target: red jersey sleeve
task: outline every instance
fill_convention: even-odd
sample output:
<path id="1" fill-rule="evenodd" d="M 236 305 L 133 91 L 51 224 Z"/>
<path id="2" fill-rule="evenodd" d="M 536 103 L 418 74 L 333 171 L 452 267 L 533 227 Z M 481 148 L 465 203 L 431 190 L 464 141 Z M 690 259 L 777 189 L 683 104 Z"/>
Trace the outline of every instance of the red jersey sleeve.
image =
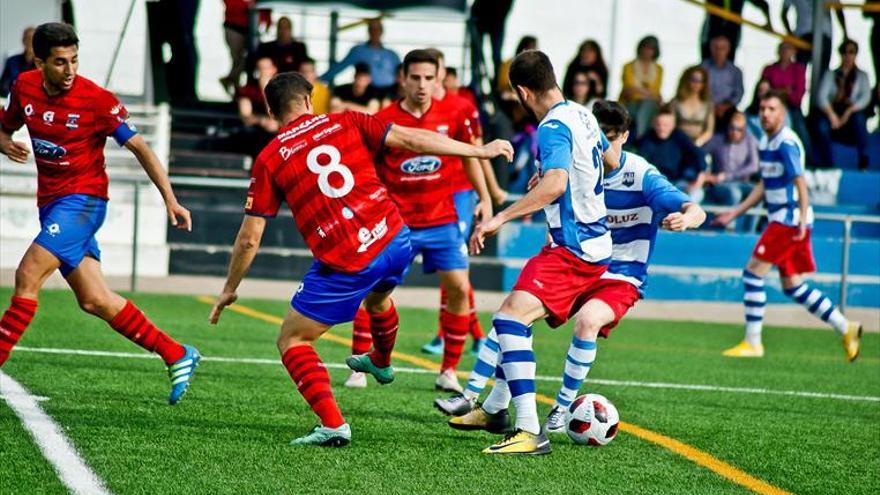
<path id="1" fill-rule="evenodd" d="M 251 174 L 251 179 L 245 206 L 245 213 L 249 215 L 268 217 L 272 217 L 276 216 L 283 199 L 283 195 L 275 185 L 272 176 L 270 168 L 262 156 L 258 156 L 252 167 Z"/>
<path id="2" fill-rule="evenodd" d="M 120 146 L 121 146 L 137 133 L 135 126 L 129 122 L 129 114 L 123 104 L 111 93 L 107 91 L 103 91 L 97 99 L 96 124 L 97 131 L 104 136 L 112 136 Z"/>
<path id="3" fill-rule="evenodd" d="M 386 136 L 391 127 L 392 123 L 386 123 L 371 115 L 364 113 L 363 112 L 347 112 L 355 126 L 361 133 L 367 146 L 373 154 L 378 153 L 384 146 Z"/>
<path id="4" fill-rule="evenodd" d="M 17 95 L 18 91 L 14 82 L 7 102 L 6 107 L 2 113 L 0 124 L 3 130 L 9 134 L 11 134 L 20 128 L 24 123 L 24 116 L 20 101 Z"/>

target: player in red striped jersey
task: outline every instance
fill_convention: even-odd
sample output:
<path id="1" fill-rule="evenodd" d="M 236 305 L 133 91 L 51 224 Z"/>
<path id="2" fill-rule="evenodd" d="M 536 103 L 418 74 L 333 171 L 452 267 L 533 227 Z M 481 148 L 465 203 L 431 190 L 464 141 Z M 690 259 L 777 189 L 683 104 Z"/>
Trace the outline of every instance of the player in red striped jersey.
<path id="1" fill-rule="evenodd" d="M 30 151 L 26 144 L 12 141 L 11 136 L 20 127 L 27 126 L 34 152 L 38 175 L 38 202 L 41 230 L 24 255 L 16 271 L 14 294 L 10 306 L 0 320 L 0 367 L 4 363 L 36 313 L 38 293 L 48 277 L 57 269 L 66 279 L 83 310 L 107 321 L 113 329 L 140 346 L 161 356 L 168 367 L 172 383 L 169 404 L 176 404 L 185 393 L 199 360 L 196 348 L 180 345 L 159 329 L 132 303 L 108 288 L 101 271 L 100 250 L 95 236 L 105 219 L 108 197 L 108 179 L 103 152 L 108 136 L 132 152 L 163 196 L 170 222 L 181 229 L 191 230 L 190 213 L 177 202 L 162 164 L 129 122 L 127 111 L 112 93 L 78 74 L 78 37 L 71 26 L 59 23 L 45 23 L 36 28 L 33 41 L 37 69 L 21 74 L 12 89 L 0 131 L 0 151 L 16 162 L 25 163 Z"/>
<path id="2" fill-rule="evenodd" d="M 322 423 L 292 443 L 302 445 L 341 446 L 350 443 L 351 431 L 334 399 L 327 371 L 311 344 L 334 324 L 351 321 L 362 301 L 370 315 L 374 352 L 350 357 L 346 363 L 355 371 L 371 373 L 382 384 L 394 381 L 390 359 L 398 327 L 398 317 L 390 296 L 392 289 L 402 281 L 411 259 L 410 232 L 376 173 L 375 160 L 387 148 L 403 148 L 420 153 L 483 157 L 505 156 L 512 159 L 512 147 L 502 140 L 480 147 L 455 141 L 432 132 L 385 124 L 366 114 L 351 112 L 312 116 L 311 85 L 298 73 L 278 74 L 264 89 L 271 115 L 282 125 L 278 134 L 257 158 L 253 166 L 244 219 L 232 252 L 227 281 L 208 319 L 216 325 L 223 309 L 237 299 L 236 291 L 256 255 L 268 217 L 276 215 L 283 201 L 290 207 L 299 230 L 316 259 L 294 295 L 277 342 L 282 361 L 300 391 Z"/>

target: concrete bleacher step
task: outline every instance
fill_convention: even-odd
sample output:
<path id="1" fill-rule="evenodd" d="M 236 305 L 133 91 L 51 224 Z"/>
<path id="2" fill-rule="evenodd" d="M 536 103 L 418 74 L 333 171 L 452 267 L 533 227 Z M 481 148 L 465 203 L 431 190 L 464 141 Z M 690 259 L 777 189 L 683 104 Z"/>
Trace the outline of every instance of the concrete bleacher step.
<path id="1" fill-rule="evenodd" d="M 187 150 L 173 150 L 169 162 L 169 169 L 171 173 L 181 175 L 219 176 L 232 177 L 248 177 L 252 159 L 245 155 L 234 153 Z"/>

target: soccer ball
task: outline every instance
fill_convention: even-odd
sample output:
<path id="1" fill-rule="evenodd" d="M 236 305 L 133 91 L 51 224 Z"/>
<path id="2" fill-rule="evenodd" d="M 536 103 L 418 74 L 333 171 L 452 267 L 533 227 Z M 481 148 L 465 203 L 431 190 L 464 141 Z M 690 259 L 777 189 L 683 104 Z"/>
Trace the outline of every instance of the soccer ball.
<path id="1" fill-rule="evenodd" d="M 619 414 L 615 406 L 604 396 L 596 394 L 586 394 L 578 397 L 572 402 L 566 412 L 565 422 L 568 435 L 575 443 L 596 446 L 603 446 L 612 441 L 617 434 L 619 422 Z"/>

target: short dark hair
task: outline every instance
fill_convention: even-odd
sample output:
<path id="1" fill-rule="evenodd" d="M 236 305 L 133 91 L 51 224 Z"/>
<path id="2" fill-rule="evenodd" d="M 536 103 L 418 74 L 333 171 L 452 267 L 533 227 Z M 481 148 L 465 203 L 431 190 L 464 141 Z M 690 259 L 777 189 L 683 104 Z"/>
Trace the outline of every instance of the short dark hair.
<path id="1" fill-rule="evenodd" d="M 671 103 L 667 103 L 660 106 L 657 112 L 656 116 L 666 115 L 670 115 L 675 116 L 676 112 L 674 107 Z"/>
<path id="2" fill-rule="evenodd" d="M 435 66 L 435 68 L 439 69 L 439 62 L 437 58 L 430 49 L 415 49 L 406 54 L 403 61 L 403 68 L 404 74 L 408 74 L 411 65 L 419 63 L 429 63 Z"/>
<path id="3" fill-rule="evenodd" d="M 613 140 L 624 133 L 629 130 L 632 121 L 629 113 L 625 107 L 614 101 L 602 100 L 598 100 L 593 103 L 592 112 L 598 121 L 601 129 L 608 139 Z"/>
<path id="4" fill-rule="evenodd" d="M 543 52 L 536 50 L 526 50 L 515 57 L 510 65 L 509 78 L 512 86 L 521 86 L 540 94 L 544 93 L 558 87 L 552 64 L 548 56 Z"/>
<path id="5" fill-rule="evenodd" d="M 448 67 L 446 70 L 447 75 L 454 76 L 452 77 L 456 77 L 458 76 L 456 68 L 452 67 Z"/>
<path id="6" fill-rule="evenodd" d="M 847 38 L 839 45 L 838 50 L 839 55 L 844 55 L 846 50 L 849 46 L 853 46 L 858 53 L 859 47 L 857 42 L 852 39 Z"/>
<path id="7" fill-rule="evenodd" d="M 276 75 L 269 82 L 264 90 L 266 101 L 270 109 L 274 116 L 278 117 L 282 116 L 292 102 L 303 99 L 311 95 L 313 85 L 306 80 L 302 75 L 296 72 L 285 72 Z"/>
<path id="8" fill-rule="evenodd" d="M 775 99 L 779 100 L 783 107 L 786 108 L 787 104 L 787 98 L 785 94 L 778 90 L 772 89 L 768 91 L 768 92 L 761 96 L 760 101 L 765 101 L 771 99 Z"/>
<path id="9" fill-rule="evenodd" d="M 368 64 L 364 62 L 360 62 L 354 65 L 355 72 L 355 75 L 364 74 L 371 74 L 371 70 L 369 64 Z"/>
<path id="10" fill-rule="evenodd" d="M 652 35 L 649 35 L 644 37 L 638 42 L 636 51 L 637 55 L 643 48 L 649 48 L 653 49 L 655 53 L 653 59 L 655 62 L 660 56 L 660 50 L 659 41 L 657 37 Z"/>
<path id="11" fill-rule="evenodd" d="M 40 24 L 34 31 L 32 43 L 35 57 L 45 61 L 50 56 L 52 47 L 59 47 L 78 46 L 79 40 L 73 27 L 68 24 L 55 22 Z"/>
<path id="12" fill-rule="evenodd" d="M 312 58 L 307 56 L 300 62 L 301 66 L 303 64 L 310 64 L 315 65 L 316 63 L 315 59 Z"/>

